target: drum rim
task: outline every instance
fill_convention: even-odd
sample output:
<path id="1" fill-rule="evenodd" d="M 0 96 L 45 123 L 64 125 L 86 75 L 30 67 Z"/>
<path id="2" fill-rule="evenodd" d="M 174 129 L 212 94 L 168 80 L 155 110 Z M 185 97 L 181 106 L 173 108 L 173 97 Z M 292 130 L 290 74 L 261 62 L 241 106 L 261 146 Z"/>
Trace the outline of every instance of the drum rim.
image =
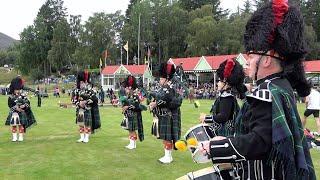
<path id="1" fill-rule="evenodd" d="M 210 125 L 206 124 L 202 124 L 204 123 L 200 124 L 194 126 L 190 128 L 189 129 L 185 134 L 184 137 L 187 141 L 186 136 L 187 138 L 187 136 L 192 130 L 197 128 L 201 126 L 206 126 L 210 127 Z"/>

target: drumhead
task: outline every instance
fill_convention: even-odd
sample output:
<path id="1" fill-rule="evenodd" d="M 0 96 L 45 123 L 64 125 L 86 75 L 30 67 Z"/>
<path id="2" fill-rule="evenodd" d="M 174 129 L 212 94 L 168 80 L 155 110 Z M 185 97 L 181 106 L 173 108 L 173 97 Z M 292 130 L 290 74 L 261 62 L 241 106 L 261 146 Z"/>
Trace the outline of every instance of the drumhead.
<path id="1" fill-rule="evenodd" d="M 199 128 L 200 127 L 208 127 L 209 129 L 210 125 L 206 124 L 199 124 L 197 125 L 192 127 L 185 133 L 184 138 L 186 139 L 188 135 L 189 134 L 195 129 Z"/>
<path id="2" fill-rule="evenodd" d="M 202 154 L 199 149 L 195 149 L 193 153 L 192 154 L 192 158 L 194 162 L 199 163 L 206 163 L 211 162 L 211 159 L 208 158 L 208 156 Z"/>

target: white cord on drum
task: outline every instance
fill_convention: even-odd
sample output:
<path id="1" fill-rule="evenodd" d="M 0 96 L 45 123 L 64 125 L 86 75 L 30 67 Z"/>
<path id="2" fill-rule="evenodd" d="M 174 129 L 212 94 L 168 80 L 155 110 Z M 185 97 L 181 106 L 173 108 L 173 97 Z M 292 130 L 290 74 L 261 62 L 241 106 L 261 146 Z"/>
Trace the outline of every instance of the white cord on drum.
<path id="1" fill-rule="evenodd" d="M 217 172 L 221 180 L 223 180 L 223 178 L 220 172 L 220 170 L 218 166 L 220 165 L 213 165 L 214 170 Z"/>

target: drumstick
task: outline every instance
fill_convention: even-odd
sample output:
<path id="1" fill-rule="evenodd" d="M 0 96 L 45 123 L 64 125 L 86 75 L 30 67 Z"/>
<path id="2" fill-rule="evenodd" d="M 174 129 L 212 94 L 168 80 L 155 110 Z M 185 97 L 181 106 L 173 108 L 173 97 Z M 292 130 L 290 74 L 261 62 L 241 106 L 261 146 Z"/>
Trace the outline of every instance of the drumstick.
<path id="1" fill-rule="evenodd" d="M 208 156 L 208 160 L 210 158 L 210 154 L 208 153 L 207 149 L 205 149 L 203 143 L 201 143 L 202 148 L 204 149 L 206 153 L 207 154 L 204 154 Z"/>

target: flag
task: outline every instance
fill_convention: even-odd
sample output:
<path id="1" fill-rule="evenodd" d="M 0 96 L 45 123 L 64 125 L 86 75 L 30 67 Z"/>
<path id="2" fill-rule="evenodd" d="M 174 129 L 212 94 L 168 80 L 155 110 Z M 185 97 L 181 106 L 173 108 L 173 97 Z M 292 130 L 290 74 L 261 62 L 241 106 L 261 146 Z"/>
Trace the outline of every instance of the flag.
<path id="1" fill-rule="evenodd" d="M 145 60 L 145 64 L 148 64 L 147 57 L 145 55 L 145 59 L 143 60 Z"/>
<path id="2" fill-rule="evenodd" d="M 102 59 L 100 57 L 100 68 L 102 68 Z"/>
<path id="3" fill-rule="evenodd" d="M 128 53 L 128 40 L 127 42 L 123 47 Z"/>

